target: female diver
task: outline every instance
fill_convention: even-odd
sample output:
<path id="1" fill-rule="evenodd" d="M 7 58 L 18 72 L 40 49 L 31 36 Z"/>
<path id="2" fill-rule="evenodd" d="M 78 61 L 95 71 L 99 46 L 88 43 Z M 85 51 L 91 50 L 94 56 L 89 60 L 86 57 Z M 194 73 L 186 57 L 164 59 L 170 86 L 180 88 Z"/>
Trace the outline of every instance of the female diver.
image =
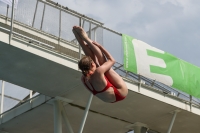
<path id="1" fill-rule="evenodd" d="M 115 60 L 108 51 L 101 46 L 101 45 L 96 42 L 92 41 L 87 35 L 85 31 L 81 27 L 77 26 L 74 26 L 72 30 L 75 36 L 83 50 L 86 56 L 85 56 L 79 61 L 78 65 L 80 70 L 82 71 L 83 75 L 81 79 L 83 83 L 89 91 L 99 98 L 105 102 L 113 103 L 116 102 L 120 101 L 124 99 L 128 93 L 128 90 L 126 85 L 122 78 L 115 72 L 112 68 L 115 62 Z"/>

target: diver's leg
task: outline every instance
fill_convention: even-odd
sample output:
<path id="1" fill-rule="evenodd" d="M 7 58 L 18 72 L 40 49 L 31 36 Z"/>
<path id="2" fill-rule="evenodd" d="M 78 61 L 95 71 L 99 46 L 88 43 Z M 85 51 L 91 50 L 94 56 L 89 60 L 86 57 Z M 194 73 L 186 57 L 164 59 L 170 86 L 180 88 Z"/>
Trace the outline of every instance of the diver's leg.
<path id="1" fill-rule="evenodd" d="M 86 56 L 90 56 L 95 63 L 99 65 L 98 59 L 97 58 L 94 54 L 89 47 L 87 43 L 86 44 L 74 29 L 73 27 L 73 30 L 72 30 L 77 40 L 82 48 L 84 53 L 85 53 Z"/>
<path id="2" fill-rule="evenodd" d="M 98 60 L 100 64 L 100 65 L 104 63 L 105 61 L 106 63 L 106 59 L 105 57 L 99 48 L 95 45 L 92 43 L 96 43 L 98 42 L 93 42 L 87 35 L 85 31 L 80 27 L 76 27 L 75 29 L 83 40 L 87 43 L 93 53 L 94 53 Z M 124 97 L 127 93 L 127 88 L 125 83 L 121 77 L 111 68 L 105 73 L 105 75 L 112 84 L 117 88 Z"/>
<path id="3" fill-rule="evenodd" d="M 83 29 L 83 28 L 77 26 L 76 25 L 74 29 L 77 31 L 77 32 L 81 38 L 83 40 L 87 43 L 92 52 L 94 53 L 97 58 L 100 65 L 102 65 L 106 60 L 105 56 L 103 54 L 99 48 L 92 43 L 96 43 L 94 42 L 88 37 L 86 33 Z"/>

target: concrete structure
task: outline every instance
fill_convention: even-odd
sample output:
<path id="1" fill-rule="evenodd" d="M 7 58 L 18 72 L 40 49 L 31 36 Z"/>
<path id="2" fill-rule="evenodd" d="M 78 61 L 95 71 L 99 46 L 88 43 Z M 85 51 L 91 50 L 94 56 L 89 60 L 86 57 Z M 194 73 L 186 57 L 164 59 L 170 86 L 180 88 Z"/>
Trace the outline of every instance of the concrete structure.
<path id="1" fill-rule="evenodd" d="M 121 74 L 129 89 L 129 93 L 126 99 L 120 102 L 114 104 L 106 103 L 91 95 L 84 87 L 80 81 L 81 73 L 78 69 L 77 62 L 82 55 L 79 46 L 74 43 L 74 40 L 64 40 L 60 38 L 19 22 L 15 21 L 12 33 L 10 28 L 11 22 L 6 16 L 0 15 L 0 79 L 40 93 L 41 94 L 1 114 L 0 125 L 0 133 L 63 133 L 67 132 L 72 133 L 80 132 L 87 133 L 124 133 L 133 130 L 137 133 L 167 133 L 197 133 L 200 129 L 199 122 L 200 124 L 200 107 L 198 103 L 192 102 L 192 99 L 188 100 L 180 97 L 176 94 L 162 87 L 158 87 L 154 81 L 148 80 L 143 77 L 125 72 L 122 65 L 115 65 L 114 69 Z M 94 29 L 99 27 L 108 30 L 114 34 L 118 33 L 103 27 L 101 23 L 83 16 L 77 13 L 69 12 L 79 18 L 79 24 L 83 26 L 83 22 L 95 23 L 96 27 L 89 26 L 89 34 L 95 38 L 95 34 Z M 56 4 L 48 1 L 39 1 L 47 4 L 56 8 Z"/>

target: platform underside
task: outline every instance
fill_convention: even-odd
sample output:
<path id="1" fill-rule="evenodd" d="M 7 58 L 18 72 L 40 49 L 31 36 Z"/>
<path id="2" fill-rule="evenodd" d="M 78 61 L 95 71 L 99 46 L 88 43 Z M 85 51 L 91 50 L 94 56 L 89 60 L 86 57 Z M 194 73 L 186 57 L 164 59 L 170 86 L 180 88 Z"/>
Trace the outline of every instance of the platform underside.
<path id="1" fill-rule="evenodd" d="M 70 123 L 76 133 L 79 129 L 80 125 L 89 96 L 90 93 L 85 89 L 80 80 L 81 74 L 77 69 L 78 68 L 73 69 L 66 66 L 71 64 L 62 65 L 51 60 L 26 51 L 8 44 L 1 42 L 0 45 L 0 78 L 6 81 L 38 92 L 51 97 L 60 96 L 74 101 L 66 106 L 66 110 Z M 131 130 L 127 127 L 136 122 L 140 122 L 148 125 L 151 130 L 163 133 L 167 132 L 168 128 L 173 116 L 172 112 L 177 109 L 181 110 L 176 119 L 171 133 L 196 133 L 200 131 L 200 127 L 198 123 L 200 123 L 199 115 L 190 112 L 168 104 L 164 101 L 156 99 L 150 95 L 145 95 L 139 92 L 133 91 L 138 89 L 137 84 L 132 84 L 126 99 L 120 102 L 112 104 L 103 102 L 94 96 L 84 130 L 84 133 L 124 133 Z M 53 133 L 53 121 L 53 105 L 46 103 L 39 106 L 16 117 L 11 120 L 0 125 L 0 130 L 12 133 Z M 66 128 L 63 122 L 63 132 L 66 132 Z"/>

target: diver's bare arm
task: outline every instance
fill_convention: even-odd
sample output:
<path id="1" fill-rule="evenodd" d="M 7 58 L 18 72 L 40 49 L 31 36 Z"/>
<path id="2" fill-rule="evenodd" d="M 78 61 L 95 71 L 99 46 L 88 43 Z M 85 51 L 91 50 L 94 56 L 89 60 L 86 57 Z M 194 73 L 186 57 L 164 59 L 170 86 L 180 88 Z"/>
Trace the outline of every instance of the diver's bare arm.
<path id="1" fill-rule="evenodd" d="M 109 70 L 110 70 L 110 68 L 114 65 L 115 61 L 115 60 L 112 56 L 103 46 L 96 44 L 95 44 L 98 48 L 99 46 L 99 48 L 106 57 L 107 59 L 107 61 L 102 64 L 97 70 L 97 72 L 102 74 Z"/>
<path id="2" fill-rule="evenodd" d="M 92 43 L 97 46 L 98 48 L 99 46 L 99 48 L 102 52 L 102 54 L 103 52 L 106 57 L 108 61 L 109 60 L 114 63 L 115 63 L 115 60 L 112 56 L 104 47 L 99 44 L 95 42 Z"/>

